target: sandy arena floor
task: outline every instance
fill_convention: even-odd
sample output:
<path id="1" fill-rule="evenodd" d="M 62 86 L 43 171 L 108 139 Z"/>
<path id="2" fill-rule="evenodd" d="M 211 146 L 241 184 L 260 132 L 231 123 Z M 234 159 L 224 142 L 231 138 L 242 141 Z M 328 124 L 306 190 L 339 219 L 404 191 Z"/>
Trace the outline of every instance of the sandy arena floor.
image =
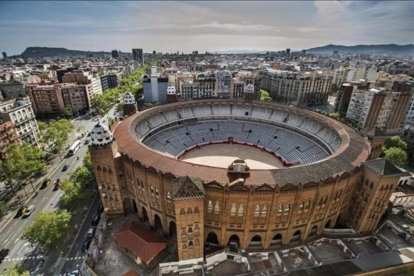
<path id="1" fill-rule="evenodd" d="M 197 150 L 194 150 L 180 157 L 181 160 L 191 163 L 211 166 L 223 168 L 227 168 L 235 159 L 244 159 L 249 167 L 252 169 L 270 169 L 283 168 L 283 164 L 275 157 L 268 153 L 252 147 L 243 145 L 233 144 L 219 144 L 215 145 L 206 145 Z"/>

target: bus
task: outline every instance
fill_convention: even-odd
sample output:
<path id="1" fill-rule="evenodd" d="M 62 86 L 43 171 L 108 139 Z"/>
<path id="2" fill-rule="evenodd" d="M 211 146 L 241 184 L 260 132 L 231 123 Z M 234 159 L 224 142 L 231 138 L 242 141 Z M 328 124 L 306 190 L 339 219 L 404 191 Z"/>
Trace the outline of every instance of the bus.
<path id="1" fill-rule="evenodd" d="M 80 140 L 76 140 L 78 141 L 75 141 L 73 145 L 69 148 L 68 154 L 69 156 L 74 155 L 79 148 L 80 148 L 80 144 L 81 144 Z"/>

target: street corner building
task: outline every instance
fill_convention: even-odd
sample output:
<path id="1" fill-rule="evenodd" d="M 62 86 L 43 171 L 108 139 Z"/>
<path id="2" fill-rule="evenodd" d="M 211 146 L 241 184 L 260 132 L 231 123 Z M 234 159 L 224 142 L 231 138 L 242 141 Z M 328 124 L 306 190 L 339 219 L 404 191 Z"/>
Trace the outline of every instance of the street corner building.
<path id="1" fill-rule="evenodd" d="M 203 260 L 205 253 L 205 245 L 230 246 L 249 251 L 261 251 L 296 245 L 322 235 L 326 228 L 343 227 L 352 229 L 359 234 L 369 234 L 375 230 L 388 205 L 388 201 L 401 176 L 400 170 L 386 160 L 379 158 L 381 140 L 371 135 L 365 137 L 346 125 L 317 113 L 295 107 L 255 101 L 248 103 L 236 100 L 201 100 L 173 103 L 152 108 L 133 114 L 114 124 L 110 129 L 99 122 L 93 129 L 90 152 L 105 213 L 108 217 L 134 213 L 153 227 L 162 230 L 164 234 L 176 240 L 180 261 L 192 259 Z M 223 147 L 238 148 L 222 156 L 218 155 L 211 159 L 206 153 L 218 146 L 223 153 Z M 264 160 L 272 160 L 272 167 L 248 160 L 252 156 Z M 229 162 L 225 157 L 231 153 L 237 156 Z M 236 158 L 244 152 L 249 152 L 251 156 Z M 196 154 L 196 159 L 185 158 L 192 154 Z"/>

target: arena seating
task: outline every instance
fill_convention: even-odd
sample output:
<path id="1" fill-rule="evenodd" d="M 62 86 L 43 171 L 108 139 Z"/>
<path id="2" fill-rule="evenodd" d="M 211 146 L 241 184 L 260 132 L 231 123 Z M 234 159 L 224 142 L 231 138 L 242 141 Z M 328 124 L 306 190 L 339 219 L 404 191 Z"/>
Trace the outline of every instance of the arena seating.
<path id="1" fill-rule="evenodd" d="M 157 151 L 177 157 L 187 150 L 202 144 L 231 141 L 261 148 L 273 153 L 287 164 L 307 164 L 319 161 L 327 157 L 338 149 L 342 142 L 339 134 L 322 123 L 297 113 L 286 111 L 288 110 L 265 108 L 267 107 L 218 104 L 206 104 L 187 107 L 161 112 L 138 122 L 135 128 L 137 137 L 141 139 L 144 144 Z"/>

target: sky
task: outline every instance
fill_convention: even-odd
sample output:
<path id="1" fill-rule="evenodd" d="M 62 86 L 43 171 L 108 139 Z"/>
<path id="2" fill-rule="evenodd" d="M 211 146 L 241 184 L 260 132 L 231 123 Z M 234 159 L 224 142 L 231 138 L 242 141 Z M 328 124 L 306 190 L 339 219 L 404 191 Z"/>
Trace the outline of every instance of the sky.
<path id="1" fill-rule="evenodd" d="M 290 48 L 298 50 L 330 44 L 352 45 L 361 44 L 414 44 L 414 2 L 408 1 L 274 1 L 239 1 L 220 2 L 216 1 L 170 1 L 144 1 L 140 2 L 128 1 L 90 1 L 0 1 L 0 51 L 6 51 L 8 55 L 19 54 L 28 46 L 62 47 L 75 50 L 108 51 L 115 49 L 128 52 L 133 48 L 143 48 L 145 52 L 159 51 L 164 52 L 190 52 L 196 50 L 200 52 L 208 51 L 247 50 L 274 51 Z"/>

